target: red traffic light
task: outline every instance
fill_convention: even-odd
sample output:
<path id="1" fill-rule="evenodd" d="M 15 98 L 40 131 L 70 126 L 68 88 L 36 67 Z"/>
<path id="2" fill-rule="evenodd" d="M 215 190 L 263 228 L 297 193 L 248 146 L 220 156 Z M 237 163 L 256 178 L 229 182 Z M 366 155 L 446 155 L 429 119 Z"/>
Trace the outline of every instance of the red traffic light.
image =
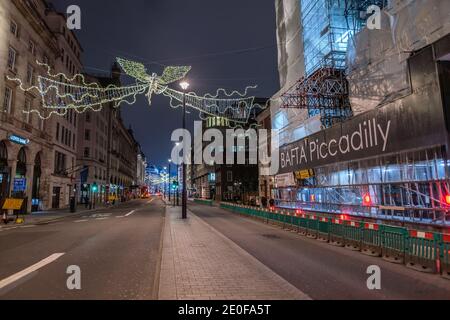
<path id="1" fill-rule="evenodd" d="M 365 194 L 363 197 L 363 204 L 366 206 L 370 206 L 372 204 L 372 200 L 370 194 Z"/>
<path id="2" fill-rule="evenodd" d="M 450 205 L 450 194 L 449 194 L 445 196 L 445 203 L 448 205 Z"/>

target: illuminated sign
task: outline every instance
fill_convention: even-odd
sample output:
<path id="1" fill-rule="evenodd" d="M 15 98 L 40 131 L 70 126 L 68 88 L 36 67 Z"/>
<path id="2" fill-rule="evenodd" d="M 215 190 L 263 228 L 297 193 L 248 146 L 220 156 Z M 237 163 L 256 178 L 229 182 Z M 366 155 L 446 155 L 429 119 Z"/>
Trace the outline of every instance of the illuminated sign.
<path id="1" fill-rule="evenodd" d="M 296 171 L 295 174 L 297 180 L 301 180 L 310 179 L 308 178 L 314 177 L 314 170 L 310 169 L 308 170 L 304 170 Z"/>
<path id="2" fill-rule="evenodd" d="M 14 179 L 13 192 L 25 192 L 26 190 L 26 178 L 16 178 Z"/>
<path id="3" fill-rule="evenodd" d="M 16 135 L 10 135 L 9 137 L 9 141 L 10 141 L 17 144 L 22 145 L 28 145 L 30 142 L 30 140 L 26 138 L 21 137 Z"/>

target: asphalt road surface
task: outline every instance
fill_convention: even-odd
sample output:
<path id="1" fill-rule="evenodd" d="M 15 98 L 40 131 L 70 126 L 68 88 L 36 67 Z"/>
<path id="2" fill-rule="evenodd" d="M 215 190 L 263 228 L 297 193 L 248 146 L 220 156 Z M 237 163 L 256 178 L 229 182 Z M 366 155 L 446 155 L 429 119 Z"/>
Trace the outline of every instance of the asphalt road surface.
<path id="1" fill-rule="evenodd" d="M 297 234 L 247 218 L 237 215 L 219 208 L 199 205 L 190 205 L 190 210 L 220 232 L 233 241 L 279 275 L 308 295 L 313 299 L 450 299 L 450 281 L 435 275 L 425 274 L 409 269 L 402 265 L 398 265 L 387 262 L 380 258 L 370 257 L 344 248 L 340 248 L 301 236 Z M 381 290 L 367 290 L 367 268 L 372 265 L 378 265 L 381 269 Z"/>
<path id="2" fill-rule="evenodd" d="M 164 206 L 160 199 L 137 200 L 109 209 L 102 209 L 47 225 L 27 226 L 7 231 L 0 232 L 0 299 L 154 299 L 156 295 L 159 262 L 164 214 Z M 68 290 L 67 279 L 75 273 L 66 274 L 69 266 L 77 266 L 81 272 L 81 290 Z M 75 277 L 68 284 L 77 284 Z"/>

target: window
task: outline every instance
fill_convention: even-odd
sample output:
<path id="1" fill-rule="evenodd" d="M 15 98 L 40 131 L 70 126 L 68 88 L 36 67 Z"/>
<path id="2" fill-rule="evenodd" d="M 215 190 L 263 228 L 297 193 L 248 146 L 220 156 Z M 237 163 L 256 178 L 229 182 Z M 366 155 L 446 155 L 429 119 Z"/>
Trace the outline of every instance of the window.
<path id="1" fill-rule="evenodd" d="M 90 141 L 90 130 L 86 129 L 85 132 L 85 139 L 86 141 Z"/>
<path id="2" fill-rule="evenodd" d="M 34 42 L 35 41 L 30 40 L 29 42 L 29 46 L 28 49 L 31 54 L 32 52 L 32 55 L 35 55 L 36 51 L 36 46 Z"/>
<path id="3" fill-rule="evenodd" d="M 17 54 L 16 50 L 11 47 L 10 46 L 8 53 L 8 60 L 7 62 L 8 68 L 14 71 L 16 62 L 16 58 Z"/>
<path id="4" fill-rule="evenodd" d="M 66 174 L 66 155 L 57 151 L 55 151 L 55 165 L 54 172 L 55 174 L 64 175 Z"/>
<path id="5" fill-rule="evenodd" d="M 89 158 L 90 156 L 90 150 L 87 146 L 84 150 L 84 156 L 85 158 Z"/>
<path id="6" fill-rule="evenodd" d="M 34 70 L 33 66 L 29 64 L 27 68 L 27 82 L 29 85 L 33 85 L 34 83 Z"/>
<path id="7" fill-rule="evenodd" d="M 86 122 L 89 123 L 91 122 L 91 118 L 90 113 L 86 113 Z"/>
<path id="8" fill-rule="evenodd" d="M 16 37 L 18 37 L 18 26 L 16 22 L 15 21 L 11 21 L 10 26 L 10 30 L 12 34 Z"/>
<path id="9" fill-rule="evenodd" d="M 31 114 L 30 114 L 32 102 L 31 101 L 28 97 L 27 99 L 26 97 L 25 102 L 23 116 L 23 122 L 25 122 L 29 124 L 31 124 Z"/>
<path id="10" fill-rule="evenodd" d="M 76 138 L 75 133 L 73 133 L 72 146 L 75 150 L 75 144 Z"/>
<path id="11" fill-rule="evenodd" d="M 45 122 L 43 118 L 42 120 L 39 116 L 38 122 L 38 126 L 39 130 L 44 131 L 44 126 Z"/>
<path id="12" fill-rule="evenodd" d="M 233 172 L 231 171 L 227 171 L 227 182 L 233 182 Z"/>
<path id="13" fill-rule="evenodd" d="M 56 131 L 56 141 L 59 141 L 60 125 L 59 122 L 58 124 L 57 122 Z"/>
<path id="14" fill-rule="evenodd" d="M 3 111 L 7 113 L 11 113 L 12 99 L 13 92 L 11 88 L 7 87 L 5 88 L 5 92 L 3 104 Z"/>

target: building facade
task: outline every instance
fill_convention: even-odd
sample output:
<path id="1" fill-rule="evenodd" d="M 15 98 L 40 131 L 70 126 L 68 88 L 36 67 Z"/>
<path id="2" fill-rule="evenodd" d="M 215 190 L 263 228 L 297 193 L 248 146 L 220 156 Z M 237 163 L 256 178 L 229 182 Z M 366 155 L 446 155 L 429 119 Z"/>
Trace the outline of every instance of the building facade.
<path id="1" fill-rule="evenodd" d="M 333 69 L 345 73 L 345 78 L 341 84 L 348 85 L 345 102 L 351 107 L 351 115 L 339 122 L 324 123 L 322 114 L 314 115 L 308 107 L 318 102 L 307 94 L 311 88 L 308 76 L 317 74 L 312 62 L 317 55 L 310 44 L 320 38 L 314 36 L 314 27 L 320 29 L 321 19 L 307 20 L 317 2 L 302 0 L 299 6 L 299 18 L 302 30 L 305 71 L 300 74 L 297 86 L 280 94 L 280 108 L 272 108 L 273 125 L 277 129 L 277 118 L 288 112 L 302 113 L 304 117 L 298 125 L 288 120 L 281 129 L 286 133 L 282 139 L 280 154 L 281 167 L 272 195 L 279 207 L 384 220 L 437 225 L 448 225 L 450 221 L 449 211 L 450 207 L 449 116 L 448 85 L 450 42 L 450 19 L 442 13 L 449 11 L 449 3 L 445 1 L 411 1 L 401 4 L 396 1 L 388 1 L 382 12 L 382 30 L 369 30 L 363 27 L 364 21 L 357 22 L 360 27 L 344 31 L 351 41 L 343 41 L 343 37 L 328 37 L 325 42 L 337 50 L 331 50 L 330 55 L 336 55 L 334 61 L 343 61 L 343 65 L 334 65 Z M 327 0 L 328 8 L 332 8 L 333 21 L 344 21 L 346 9 L 358 8 L 358 4 L 367 5 L 369 1 L 349 1 L 354 7 L 342 8 L 343 2 Z M 335 24 L 326 29 L 333 34 L 342 34 Z M 332 83 L 328 78 L 316 79 L 316 83 Z M 322 99 L 323 111 L 329 107 L 329 101 Z M 421 18 L 425 12 L 433 18 L 425 20 Z M 311 126 L 316 115 L 319 126 Z M 304 99 L 296 99 L 295 94 Z M 381 5 L 378 0 L 372 3 Z M 327 64 L 323 56 L 322 63 Z M 346 59 L 339 59 L 343 54 Z"/>
<path id="2" fill-rule="evenodd" d="M 53 200 L 52 192 L 55 183 L 60 182 L 64 192 L 68 192 L 70 180 L 56 181 L 54 166 L 55 157 L 54 148 L 56 144 L 55 133 L 52 129 L 52 121 L 42 119 L 35 114 L 23 112 L 41 108 L 40 97 L 33 91 L 25 92 L 18 87 L 18 82 L 7 80 L 13 78 L 24 79 L 23 87 L 28 88 L 36 84 L 38 74 L 45 74 L 47 70 L 36 63 L 37 60 L 48 64 L 54 69 L 60 67 L 61 51 L 65 45 L 64 41 L 54 33 L 48 19 L 47 13 L 51 10 L 45 1 L 13 1 L 2 1 L 0 5 L 0 74 L 0 93 L 1 99 L 0 140 L 1 160 L 0 169 L 1 199 L 8 197 L 14 197 L 26 199 L 23 211 L 29 212 L 35 210 L 51 208 Z M 73 155 L 72 151 L 69 146 L 67 153 Z"/>

